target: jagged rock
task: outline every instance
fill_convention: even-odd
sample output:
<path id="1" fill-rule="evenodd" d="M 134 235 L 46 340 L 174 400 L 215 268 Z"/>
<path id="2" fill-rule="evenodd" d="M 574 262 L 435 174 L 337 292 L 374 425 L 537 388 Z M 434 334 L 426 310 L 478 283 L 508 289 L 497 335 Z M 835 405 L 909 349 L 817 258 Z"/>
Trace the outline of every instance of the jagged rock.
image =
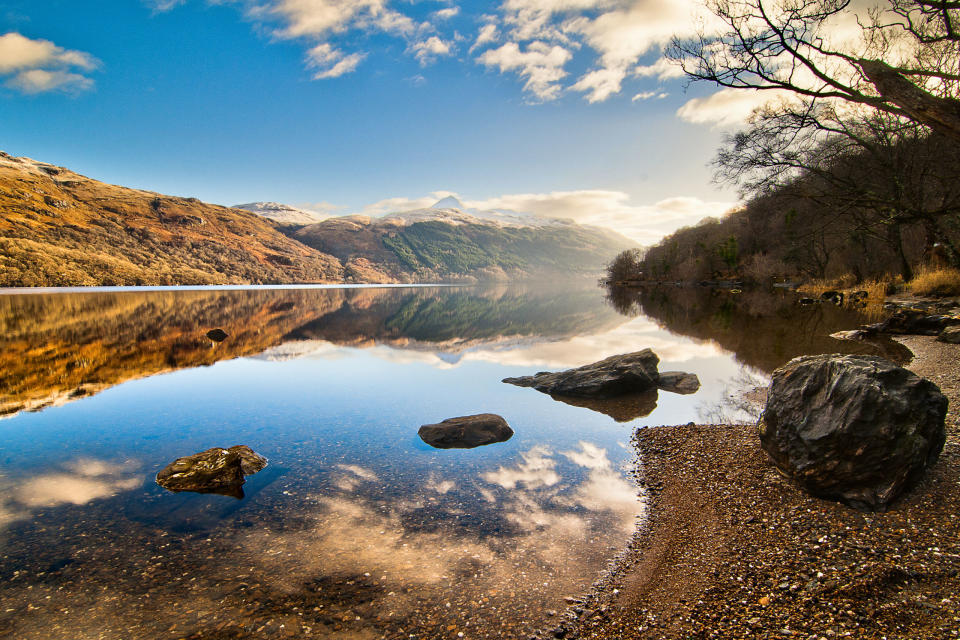
<path id="1" fill-rule="evenodd" d="M 245 475 L 253 475 L 267 466 L 268 460 L 264 457 L 254 452 L 249 446 L 243 445 L 237 445 L 229 448 L 228 451 L 237 453 L 240 457 L 242 470 Z"/>
<path id="2" fill-rule="evenodd" d="M 915 484 L 938 456 L 945 442 L 944 420 L 948 403 L 936 385 L 880 357 L 860 355 L 816 355 L 796 358 L 774 372 L 768 393 L 767 404 L 759 425 L 761 444 L 781 471 L 796 480 L 812 494 L 842 501 L 859 508 L 883 510 L 903 492 Z"/>
<path id="3" fill-rule="evenodd" d="M 577 368 L 559 372 L 541 372 L 531 376 L 502 379 L 505 383 L 534 388 L 542 392 L 554 395 L 580 397 L 611 397 L 628 393 L 636 393 L 657 387 L 659 358 L 651 349 L 645 349 L 637 352 L 610 357 L 598 362 Z"/>
<path id="4" fill-rule="evenodd" d="M 174 492 L 187 491 L 206 493 L 220 493 L 237 497 L 243 497 L 241 486 L 246 481 L 244 476 L 258 472 L 267 465 L 267 459 L 257 454 L 246 445 L 238 445 L 226 449 L 217 447 L 185 457 L 178 458 L 159 472 L 156 477 L 157 485 Z"/>
<path id="5" fill-rule="evenodd" d="M 210 330 L 205 335 L 211 340 L 217 342 L 221 342 L 230 336 L 224 330 L 220 328 Z"/>
<path id="6" fill-rule="evenodd" d="M 924 310 L 907 308 L 898 310 L 882 322 L 864 326 L 862 329 L 869 331 L 894 334 L 933 335 L 938 335 L 945 327 L 960 324 L 960 319 L 945 315 L 929 315 Z"/>
<path id="7" fill-rule="evenodd" d="M 485 413 L 475 415 L 450 418 L 439 423 L 423 425 L 419 428 L 418 435 L 426 443 L 434 448 L 449 449 L 453 448 L 464 449 L 502 442 L 510 439 L 514 433 L 503 417 L 495 414 Z"/>
<path id="8" fill-rule="evenodd" d="M 938 341 L 953 344 L 960 344 L 960 325 L 956 325 L 952 326 L 948 326 L 941 331 L 938 337 Z"/>
<path id="9" fill-rule="evenodd" d="M 700 382 L 698 378 L 695 374 L 677 371 L 661 372 L 657 382 L 658 388 L 662 390 L 680 394 L 692 394 L 699 390 L 700 386 Z"/>

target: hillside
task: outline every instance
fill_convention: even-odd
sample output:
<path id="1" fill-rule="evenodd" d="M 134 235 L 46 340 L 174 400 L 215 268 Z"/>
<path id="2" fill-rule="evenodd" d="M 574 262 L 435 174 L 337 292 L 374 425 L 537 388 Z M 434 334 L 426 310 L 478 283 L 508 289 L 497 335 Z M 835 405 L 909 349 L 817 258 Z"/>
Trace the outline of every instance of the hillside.
<path id="1" fill-rule="evenodd" d="M 320 221 L 312 213 L 272 202 L 241 204 L 250 211 L 102 183 L 61 167 L 0 153 L 0 286 L 255 284 L 330 282 L 382 283 L 465 282 L 530 278 L 564 278 L 598 275 L 616 254 L 634 243 L 606 229 L 579 225 L 569 220 L 547 219 L 510 211 L 479 211 L 465 209 L 451 197 L 432 207 L 375 218 L 359 216 L 336 217 Z"/>
<path id="2" fill-rule="evenodd" d="M 0 153 L 0 286 L 144 285 L 187 284 L 337 282 L 344 278 L 340 261 L 285 237 L 273 224 L 251 213 L 203 203 L 193 198 L 178 198 L 106 184 L 52 165 Z"/>
<path id="3" fill-rule="evenodd" d="M 235 205 L 232 208 L 246 210 L 273 221 L 281 225 L 304 225 L 316 223 L 324 219 L 322 215 L 306 210 L 275 202 L 255 202 Z"/>
<path id="4" fill-rule="evenodd" d="M 399 213 L 381 218 L 354 216 L 327 219 L 292 232 L 292 237 L 322 252 L 337 256 L 343 263 L 348 277 L 367 282 L 404 282 L 517 279 L 535 277 L 594 275 L 601 272 L 616 254 L 635 244 L 625 237 L 605 229 L 580 225 L 566 220 L 536 218 L 512 212 L 474 212 L 446 206 L 457 202 L 447 198 L 431 208 Z"/>

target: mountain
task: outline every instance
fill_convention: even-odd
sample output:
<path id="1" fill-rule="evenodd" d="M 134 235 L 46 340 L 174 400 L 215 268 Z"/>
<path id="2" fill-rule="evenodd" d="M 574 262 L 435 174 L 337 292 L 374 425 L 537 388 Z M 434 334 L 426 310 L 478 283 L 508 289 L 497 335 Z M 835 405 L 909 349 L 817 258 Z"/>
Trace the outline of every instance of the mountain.
<path id="1" fill-rule="evenodd" d="M 179 198 L 101 183 L 58 166 L 0 153 L 0 286 L 148 285 L 183 284 L 342 282 L 344 271 L 339 260 L 286 237 L 272 223 L 252 213 L 203 203 L 193 198 Z"/>
<path id="2" fill-rule="evenodd" d="M 304 225 L 317 223 L 326 217 L 314 212 L 274 202 L 255 202 L 251 203 L 234 205 L 233 208 L 246 210 L 283 225 Z"/>
<path id="3" fill-rule="evenodd" d="M 276 203 L 252 203 L 231 208 L 98 182 L 61 167 L 0 153 L 0 286 L 157 285 L 340 282 L 376 283 L 465 282 L 545 277 L 559 281 L 578 276 L 596 276 L 621 251 L 636 243 L 609 230 L 509 211 L 467 209 L 455 198 L 445 198 L 431 207 L 375 218 L 356 216 L 330 218 L 317 222 L 313 213 Z"/>
<path id="4" fill-rule="evenodd" d="M 351 216 L 328 219 L 291 232 L 292 237 L 322 252 L 336 256 L 344 265 L 348 278 L 369 282 L 406 282 L 496 280 L 542 277 L 549 278 L 596 275 L 622 250 L 634 246 L 635 242 L 610 230 L 577 224 L 569 220 L 544 218 L 508 211 L 489 211 L 465 210 L 460 202 L 450 196 L 431 207 L 392 214 L 383 217 Z"/>

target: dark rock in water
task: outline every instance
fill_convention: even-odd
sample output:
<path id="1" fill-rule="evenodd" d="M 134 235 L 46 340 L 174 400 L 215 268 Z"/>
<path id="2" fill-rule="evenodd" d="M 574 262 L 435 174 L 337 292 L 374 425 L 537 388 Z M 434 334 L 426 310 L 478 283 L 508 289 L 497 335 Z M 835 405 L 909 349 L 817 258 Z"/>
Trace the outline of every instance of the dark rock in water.
<path id="1" fill-rule="evenodd" d="M 830 290 L 822 293 L 819 300 L 830 302 L 837 305 L 842 305 L 844 301 L 844 295 L 842 292 L 834 290 Z"/>
<path id="2" fill-rule="evenodd" d="M 267 466 L 268 459 L 254 452 L 249 446 L 243 445 L 237 445 L 229 448 L 228 451 L 237 453 L 240 457 L 242 470 L 245 475 L 253 475 Z"/>
<path id="3" fill-rule="evenodd" d="M 217 342 L 221 342 L 226 339 L 229 335 L 224 330 L 220 328 L 209 330 L 206 335 L 210 340 Z"/>
<path id="4" fill-rule="evenodd" d="M 938 336 L 938 341 L 953 344 L 960 344 L 960 326 L 950 326 L 943 329 Z"/>
<path id="5" fill-rule="evenodd" d="M 917 309 L 900 309 L 882 322 L 864 326 L 860 328 L 868 331 L 895 334 L 930 335 L 937 335 L 948 326 L 960 325 L 960 318 L 943 315 L 928 315 L 925 311 Z"/>
<path id="6" fill-rule="evenodd" d="M 204 493 L 217 493 L 239 497 L 243 497 L 241 486 L 245 481 L 245 475 L 257 473 L 267 465 L 267 459 L 257 454 L 245 445 L 238 445 L 227 449 L 216 447 L 193 455 L 179 458 L 168 465 L 157 474 L 156 481 L 160 486 L 171 491 L 188 491 Z"/>
<path id="7" fill-rule="evenodd" d="M 700 382 L 698 378 L 695 374 L 676 371 L 665 372 L 660 373 L 657 383 L 658 388 L 662 390 L 680 394 L 692 394 L 699 390 L 700 386 Z"/>
<path id="8" fill-rule="evenodd" d="M 573 406 L 590 409 L 609 416 L 618 422 L 625 422 L 648 415 L 656 409 L 659 394 L 655 388 L 637 393 L 624 394 L 610 398 L 594 398 L 553 395 L 553 399 Z"/>
<path id="9" fill-rule="evenodd" d="M 562 372 L 541 372 L 531 376 L 502 379 L 505 383 L 534 388 L 542 392 L 554 395 L 580 397 L 612 397 L 628 393 L 636 393 L 657 387 L 659 358 L 651 349 L 645 349 L 638 352 L 610 357 L 598 362 Z"/>
<path id="10" fill-rule="evenodd" d="M 761 444 L 782 472 L 796 480 L 812 494 L 842 501 L 859 508 L 883 510 L 903 492 L 916 483 L 936 460 L 945 443 L 944 420 L 948 403 L 936 385 L 880 357 L 860 355 L 816 355 L 796 358 L 774 372 L 768 394 L 768 401 L 759 425 Z"/>
<path id="11" fill-rule="evenodd" d="M 815 300 L 811 298 L 807 297 L 803 297 L 798 300 L 799 305 L 800 304 L 805 306 L 814 304 Z"/>
<path id="12" fill-rule="evenodd" d="M 450 418 L 439 423 L 422 425 L 417 433 L 423 441 L 434 448 L 447 449 L 455 448 L 466 449 L 506 441 L 510 439 L 514 433 L 502 416 L 486 413 L 474 415 Z"/>

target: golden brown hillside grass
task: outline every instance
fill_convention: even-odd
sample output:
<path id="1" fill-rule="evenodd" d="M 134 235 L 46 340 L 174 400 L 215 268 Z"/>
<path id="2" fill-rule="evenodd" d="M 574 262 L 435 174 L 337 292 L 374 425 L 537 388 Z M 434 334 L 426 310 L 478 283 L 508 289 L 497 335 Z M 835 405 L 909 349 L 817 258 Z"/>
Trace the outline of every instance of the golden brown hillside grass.
<path id="1" fill-rule="evenodd" d="M 915 295 L 928 296 L 949 296 L 960 295 L 960 270 L 949 268 L 926 268 L 919 271 L 907 286 Z"/>
<path id="2" fill-rule="evenodd" d="M 336 258 L 286 237 L 271 223 L 249 212 L 200 202 L 192 198 L 173 197 L 101 183 L 62 168 L 0 153 L 0 286 L 139 285 L 253 283 L 340 282 L 344 276 L 343 266 Z"/>

